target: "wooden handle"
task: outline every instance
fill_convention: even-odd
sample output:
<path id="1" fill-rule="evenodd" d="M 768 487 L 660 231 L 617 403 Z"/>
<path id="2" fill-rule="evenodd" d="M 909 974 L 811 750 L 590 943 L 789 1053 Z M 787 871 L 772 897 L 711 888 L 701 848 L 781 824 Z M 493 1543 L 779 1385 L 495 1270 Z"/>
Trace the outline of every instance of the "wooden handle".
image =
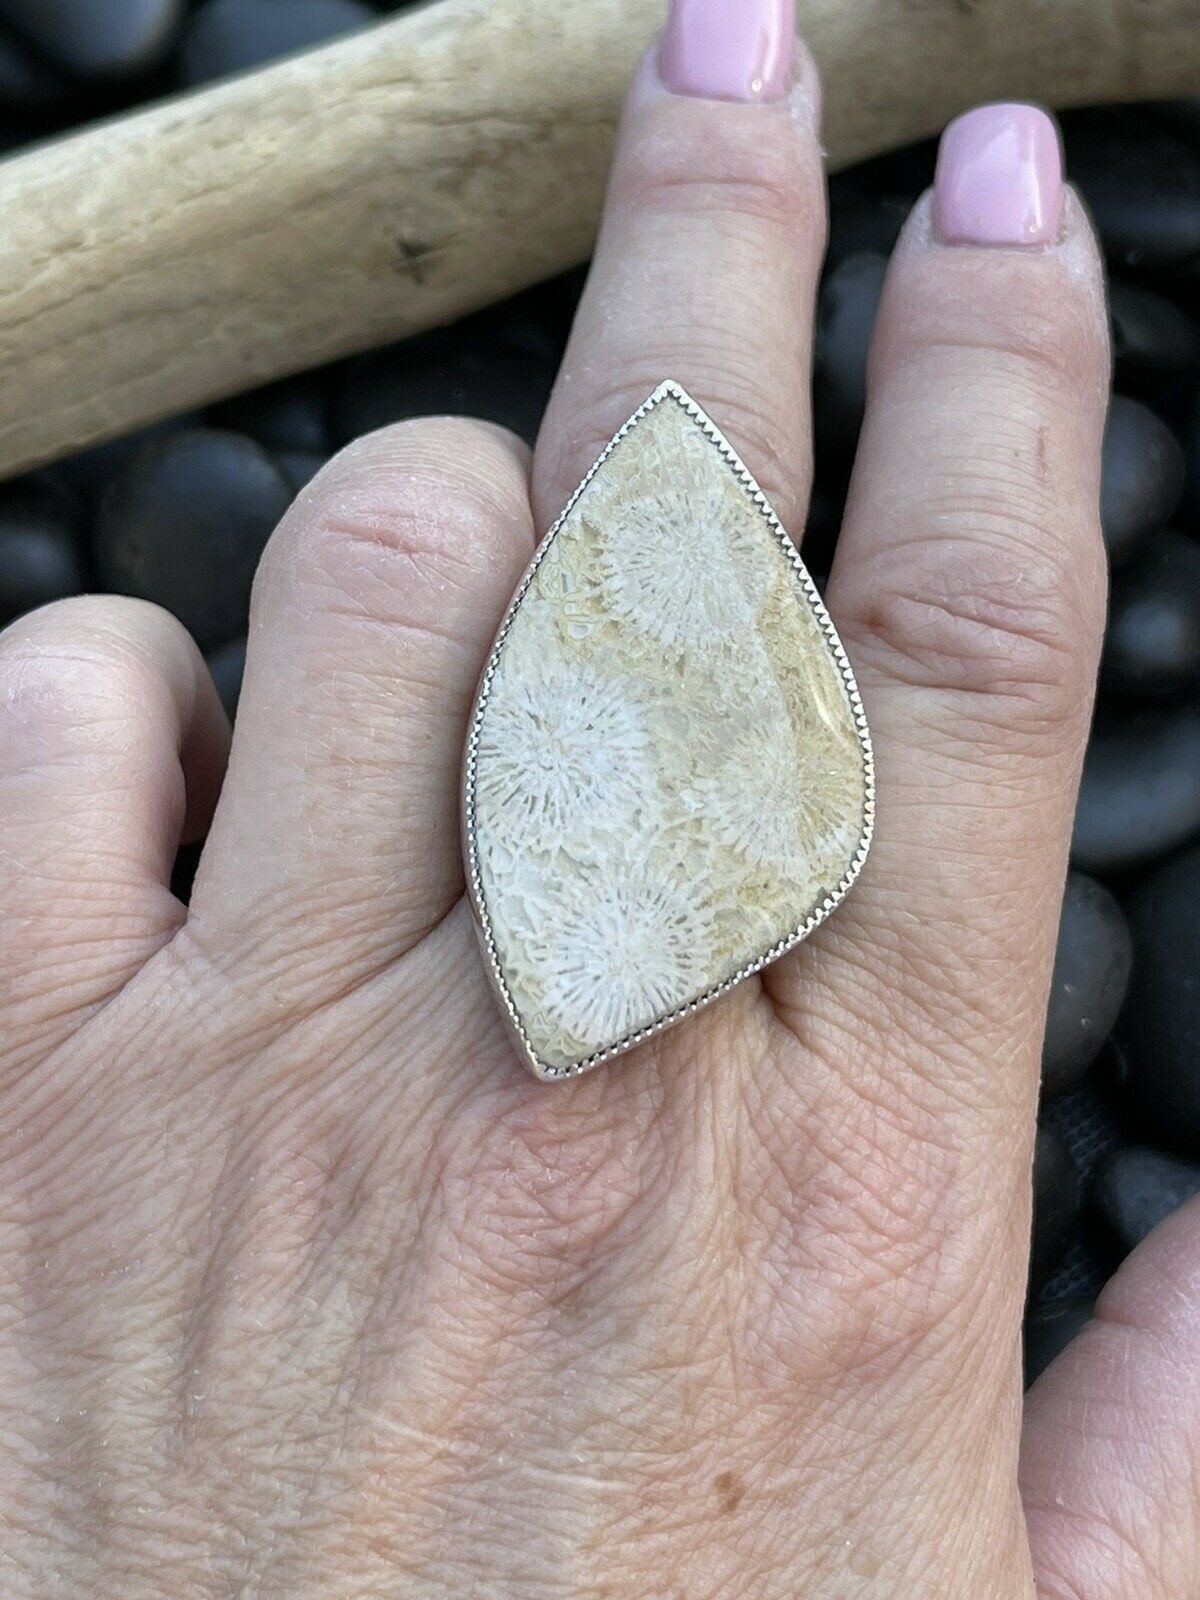
<path id="1" fill-rule="evenodd" d="M 662 0 L 440 0 L 319 51 L 45 146 L 0 165 L 0 476 L 158 418 L 452 318 L 585 258 L 592 240 L 619 103 L 637 57 L 661 24 Z M 825 74 L 827 144 L 835 166 L 935 131 L 956 111 L 979 98 L 1018 94 L 1058 105 L 1171 96 L 1200 88 L 1200 0 L 1007 0 L 800 0 L 801 26 Z"/>

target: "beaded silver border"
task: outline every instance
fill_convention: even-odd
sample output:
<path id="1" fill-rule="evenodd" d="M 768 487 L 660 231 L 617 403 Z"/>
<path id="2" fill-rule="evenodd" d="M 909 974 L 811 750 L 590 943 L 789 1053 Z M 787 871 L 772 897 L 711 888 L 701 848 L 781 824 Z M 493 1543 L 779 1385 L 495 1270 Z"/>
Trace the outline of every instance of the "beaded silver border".
<path id="1" fill-rule="evenodd" d="M 875 824 L 875 768 L 870 733 L 853 670 L 820 595 L 797 550 L 750 472 L 716 425 L 677 382 L 663 381 L 617 432 L 589 470 L 538 549 L 509 604 L 481 676 L 468 729 L 464 758 L 462 794 L 462 831 L 468 893 L 488 963 L 490 977 L 527 1064 L 540 1080 L 557 1081 L 573 1078 L 634 1047 L 707 1006 L 747 978 L 774 962 L 819 926 L 842 901 L 857 878 L 868 855 Z M 476 828 L 476 774 L 481 723 L 504 644 L 517 611 L 543 559 L 577 503 L 613 451 L 654 407 L 668 399 L 677 402 L 717 447 L 759 509 L 799 579 L 836 660 L 848 697 L 862 753 L 865 783 L 863 824 L 859 845 L 845 875 L 804 922 L 747 965 L 695 999 L 600 1051 L 560 1068 L 541 1061 L 534 1049 L 511 996 L 499 961 L 481 879 Z"/>

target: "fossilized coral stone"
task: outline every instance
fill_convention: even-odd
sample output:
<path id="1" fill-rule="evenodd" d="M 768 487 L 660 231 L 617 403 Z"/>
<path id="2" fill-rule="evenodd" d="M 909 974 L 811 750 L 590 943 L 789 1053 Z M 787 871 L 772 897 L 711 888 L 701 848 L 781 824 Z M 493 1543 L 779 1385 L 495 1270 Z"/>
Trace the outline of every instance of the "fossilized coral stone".
<path id="1" fill-rule="evenodd" d="M 531 1065 L 543 1077 L 582 1071 L 690 1011 L 784 952 L 833 909 L 862 865 L 871 829 L 871 762 L 866 726 L 848 663 L 812 582 L 755 485 L 708 419 L 675 385 L 664 385 L 619 433 L 548 537 L 514 599 L 484 672 L 468 738 L 464 788 L 464 826 L 469 881 L 492 976 Z"/>

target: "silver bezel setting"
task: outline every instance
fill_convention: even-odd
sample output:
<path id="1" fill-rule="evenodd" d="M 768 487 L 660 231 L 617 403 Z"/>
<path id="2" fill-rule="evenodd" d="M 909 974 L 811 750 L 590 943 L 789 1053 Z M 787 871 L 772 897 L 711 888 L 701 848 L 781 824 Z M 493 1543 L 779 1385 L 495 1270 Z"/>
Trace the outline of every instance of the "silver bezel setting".
<path id="1" fill-rule="evenodd" d="M 751 473 L 715 424 L 678 383 L 669 380 L 661 383 L 615 434 L 589 470 L 540 545 L 510 601 L 483 670 L 470 719 L 464 757 L 462 793 L 463 850 L 469 899 L 477 922 L 491 980 L 524 1059 L 536 1076 L 547 1082 L 574 1078 L 633 1048 L 706 1007 L 799 944 L 837 908 L 857 879 L 869 852 L 875 824 L 875 774 L 870 732 L 853 670 L 820 595 L 799 554 Z M 799 579 L 833 654 L 847 692 L 863 758 L 864 786 L 863 824 L 859 844 L 845 875 L 807 918 L 760 955 L 699 996 L 613 1044 L 563 1067 L 552 1066 L 538 1058 L 511 996 L 498 957 L 481 878 L 476 827 L 475 785 L 481 722 L 490 698 L 491 687 L 513 619 L 544 557 L 585 491 L 614 450 L 652 409 L 667 400 L 679 404 L 704 431 L 749 494 Z"/>

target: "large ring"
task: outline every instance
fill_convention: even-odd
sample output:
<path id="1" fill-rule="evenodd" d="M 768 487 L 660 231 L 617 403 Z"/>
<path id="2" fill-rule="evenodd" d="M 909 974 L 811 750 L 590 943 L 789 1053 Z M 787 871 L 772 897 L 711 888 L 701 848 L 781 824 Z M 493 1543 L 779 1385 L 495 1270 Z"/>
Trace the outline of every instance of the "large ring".
<path id="1" fill-rule="evenodd" d="M 544 540 L 511 601 L 485 665 L 469 726 L 464 765 L 463 828 L 467 883 L 490 975 L 524 1057 L 537 1076 L 555 1080 L 582 1073 L 696 1012 L 795 946 L 832 912 L 853 884 L 867 855 L 874 819 L 873 764 L 868 726 L 850 664 L 814 583 L 762 492 L 721 433 L 678 384 L 664 382 L 615 435 Z"/>

